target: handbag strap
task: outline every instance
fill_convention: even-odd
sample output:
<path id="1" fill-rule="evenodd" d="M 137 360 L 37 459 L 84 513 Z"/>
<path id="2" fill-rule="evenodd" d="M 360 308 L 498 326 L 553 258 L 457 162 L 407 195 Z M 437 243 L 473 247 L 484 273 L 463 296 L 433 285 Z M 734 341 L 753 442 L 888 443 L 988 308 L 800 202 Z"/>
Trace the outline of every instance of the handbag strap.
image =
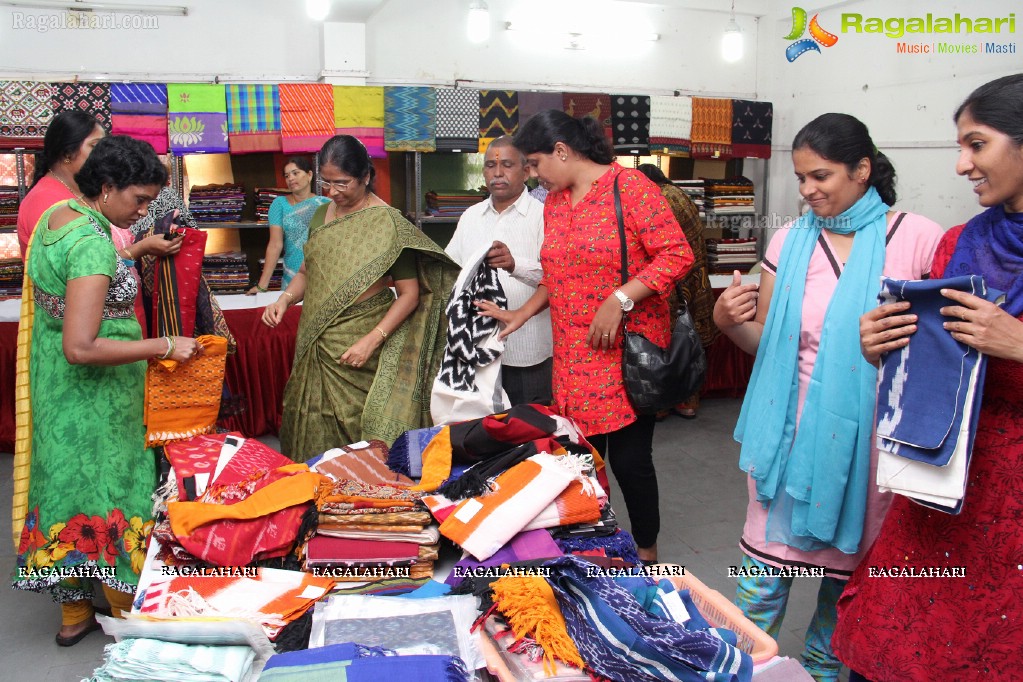
<path id="1" fill-rule="evenodd" d="M 614 203 L 620 242 L 621 266 L 621 285 L 623 286 L 628 280 L 627 242 L 626 240 L 625 227 L 619 187 L 619 180 L 620 174 L 615 176 L 613 188 Z M 623 312 L 623 317 L 622 321 L 623 331 L 627 329 L 628 316 L 628 312 Z"/>

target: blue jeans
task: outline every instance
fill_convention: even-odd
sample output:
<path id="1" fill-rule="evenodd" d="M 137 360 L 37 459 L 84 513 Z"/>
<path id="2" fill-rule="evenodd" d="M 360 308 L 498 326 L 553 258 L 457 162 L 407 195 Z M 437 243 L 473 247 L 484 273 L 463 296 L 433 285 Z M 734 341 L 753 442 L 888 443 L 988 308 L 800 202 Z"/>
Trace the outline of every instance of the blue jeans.
<path id="1" fill-rule="evenodd" d="M 772 567 L 743 554 L 743 575 L 739 577 L 735 602 L 752 622 L 777 640 L 779 635 L 793 578 L 749 574 L 762 572 Z M 803 666 L 817 682 L 837 682 L 842 663 L 834 655 L 830 644 L 837 620 L 836 603 L 845 586 L 845 581 L 825 576 L 821 581 L 818 593 L 817 606 L 806 633 Z"/>

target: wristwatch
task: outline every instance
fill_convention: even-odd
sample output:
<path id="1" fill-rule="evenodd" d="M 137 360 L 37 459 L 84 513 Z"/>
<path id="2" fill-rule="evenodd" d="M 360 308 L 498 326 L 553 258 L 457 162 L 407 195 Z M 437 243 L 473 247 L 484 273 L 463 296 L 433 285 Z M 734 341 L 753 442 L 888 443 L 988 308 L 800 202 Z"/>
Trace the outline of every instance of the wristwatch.
<path id="1" fill-rule="evenodd" d="M 614 292 L 615 297 L 620 301 L 622 312 L 629 312 L 633 309 L 635 304 L 633 300 L 620 289 L 616 289 Z"/>

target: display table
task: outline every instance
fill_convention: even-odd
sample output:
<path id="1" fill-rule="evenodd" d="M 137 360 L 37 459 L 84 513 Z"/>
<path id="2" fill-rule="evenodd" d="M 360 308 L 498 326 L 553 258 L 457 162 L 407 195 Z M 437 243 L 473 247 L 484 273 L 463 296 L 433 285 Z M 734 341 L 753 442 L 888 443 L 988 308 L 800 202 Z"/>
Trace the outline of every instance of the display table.
<path id="1" fill-rule="evenodd" d="M 252 437 L 268 433 L 279 434 L 284 387 L 291 371 L 301 306 L 290 307 L 279 327 L 272 329 L 261 323 L 263 308 L 277 299 L 279 292 L 270 292 L 256 296 L 232 295 L 217 297 L 228 325 L 238 344 L 238 352 L 227 357 L 226 382 L 229 394 L 234 396 L 242 409 L 240 413 L 221 422 L 220 426 Z M 0 301 L 0 451 L 13 452 L 15 432 L 15 406 L 14 395 L 18 323 L 20 300 Z"/>

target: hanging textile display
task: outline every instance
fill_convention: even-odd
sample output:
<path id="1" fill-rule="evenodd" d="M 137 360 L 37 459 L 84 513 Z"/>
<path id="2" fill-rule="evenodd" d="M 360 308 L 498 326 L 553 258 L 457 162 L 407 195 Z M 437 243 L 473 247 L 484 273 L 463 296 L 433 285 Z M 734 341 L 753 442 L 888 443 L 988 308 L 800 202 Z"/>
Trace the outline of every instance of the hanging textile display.
<path id="1" fill-rule="evenodd" d="M 386 158 L 386 152 L 384 148 L 384 131 L 385 123 L 384 88 L 367 86 L 333 86 L 334 102 L 334 118 L 335 134 L 344 134 L 356 137 L 364 144 L 371 158 Z"/>
<path id="2" fill-rule="evenodd" d="M 436 150 L 437 103 L 435 89 L 427 87 L 386 87 L 384 91 L 385 101 L 385 150 L 390 151 L 410 151 L 431 152 Z"/>
<path id="3" fill-rule="evenodd" d="M 769 102 L 758 102 L 743 100 L 732 100 L 732 154 L 737 157 L 762 158 L 770 158 L 771 154 L 772 126 L 773 122 L 773 105 Z"/>
<path id="4" fill-rule="evenodd" d="M 227 131 L 227 118 L 225 86 L 212 84 L 173 84 L 168 84 L 168 133 L 170 141 L 170 150 L 176 154 L 197 153 L 227 153 L 229 149 Z"/>
<path id="5" fill-rule="evenodd" d="M 64 111 L 80 111 L 91 114 L 104 129 L 111 130 L 110 84 L 94 82 L 64 82 L 53 84 L 52 105 L 54 116 Z"/>
<path id="6" fill-rule="evenodd" d="M 524 124 L 532 116 L 543 111 L 554 109 L 555 110 L 562 110 L 563 93 L 557 92 L 535 92 L 519 91 L 518 96 L 519 118 L 520 122 Z"/>
<path id="7" fill-rule="evenodd" d="M 613 139 L 611 124 L 612 109 L 610 95 L 601 93 L 576 93 L 563 93 L 562 107 L 565 113 L 575 118 L 591 117 L 601 124 L 606 138 Z"/>
<path id="8" fill-rule="evenodd" d="M 0 81 L 0 148 L 8 149 L 18 147 L 29 149 L 42 149 L 45 132 L 53 116 L 52 98 L 53 90 L 52 84 L 29 81 Z"/>
<path id="9" fill-rule="evenodd" d="M 167 86 L 163 84 L 147 83 L 111 83 L 110 88 L 110 134 L 126 135 L 151 144 L 157 154 L 166 154 L 169 148 L 168 131 L 168 105 Z"/>
<path id="10" fill-rule="evenodd" d="M 652 96 L 650 110 L 650 145 L 651 151 L 664 154 L 689 154 L 691 150 L 691 143 L 693 116 L 693 97 L 683 95 L 678 97 L 666 96 Z"/>
<path id="11" fill-rule="evenodd" d="M 692 152 L 693 158 L 716 158 L 732 156 L 732 100 L 711 98 L 693 97 Z"/>
<path id="12" fill-rule="evenodd" d="M 437 150 L 457 152 L 469 151 L 474 152 L 478 150 L 479 142 L 479 108 L 480 96 L 478 90 L 459 88 L 440 88 L 436 90 L 437 100 Z"/>
<path id="13" fill-rule="evenodd" d="M 630 154 L 645 155 L 649 153 L 649 133 L 651 113 L 651 104 L 649 96 L 636 95 L 613 95 L 611 104 L 613 141 L 615 152 L 619 154 Z"/>
<path id="14" fill-rule="evenodd" d="M 301 84 L 279 84 L 281 133 L 282 137 L 282 148 L 285 153 L 300 153 L 317 152 L 329 138 L 334 135 L 334 107 L 333 86 L 326 84 Z"/>
<path id="15" fill-rule="evenodd" d="M 277 85 L 253 84 L 226 85 L 226 97 L 228 120 L 228 140 L 230 151 L 234 154 L 258 152 L 282 152 L 281 133 L 281 119 L 279 90 Z"/>
<path id="16" fill-rule="evenodd" d="M 484 153 L 492 140 L 505 135 L 513 135 L 517 132 L 519 124 L 519 112 L 518 95 L 517 91 L 493 90 L 480 90 L 479 124 L 480 137 L 479 146 L 479 152 Z"/>

